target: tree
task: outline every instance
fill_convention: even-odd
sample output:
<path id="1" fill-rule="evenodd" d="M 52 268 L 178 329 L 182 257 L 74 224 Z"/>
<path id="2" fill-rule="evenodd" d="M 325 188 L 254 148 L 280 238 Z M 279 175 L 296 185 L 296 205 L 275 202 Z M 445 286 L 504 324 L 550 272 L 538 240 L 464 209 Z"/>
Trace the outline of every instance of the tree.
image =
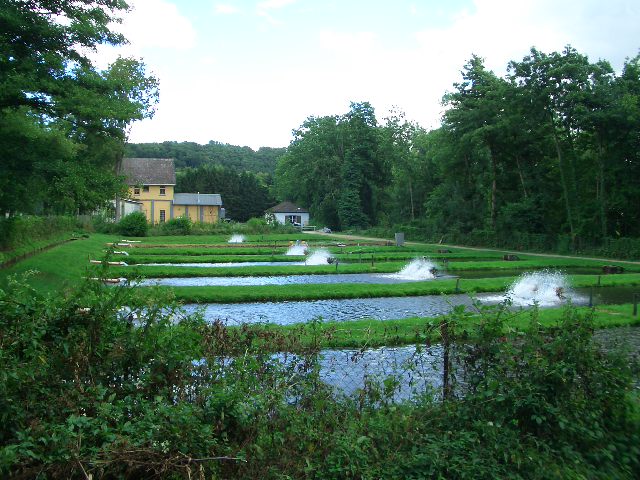
<path id="1" fill-rule="evenodd" d="M 132 121 L 151 116 L 158 97 L 157 80 L 145 74 L 144 63 L 130 59 L 119 59 L 104 71 L 97 71 L 87 56 L 87 52 L 102 44 L 119 45 L 125 41 L 122 36 L 111 31 L 108 25 L 129 8 L 123 0 L 66 0 L 60 1 L 38 0 L 29 1 L 3 0 L 0 4 L 0 126 L 0 143 L 8 154 L 0 169 L 7 188 L 0 193 L 0 213 L 28 212 L 70 213 L 79 210 L 90 211 L 114 197 L 124 186 L 115 173 L 116 161 L 121 157 L 128 127 Z"/>
<path id="2" fill-rule="evenodd" d="M 351 110 L 345 115 L 316 118 L 310 116 L 294 134 L 294 139 L 289 146 L 287 153 L 280 158 L 276 170 L 276 189 L 278 197 L 283 200 L 290 200 L 309 208 L 313 217 L 335 229 L 365 226 L 375 224 L 379 218 L 384 190 L 389 181 L 388 167 L 380 153 L 380 134 L 373 107 L 367 102 L 351 104 Z"/>

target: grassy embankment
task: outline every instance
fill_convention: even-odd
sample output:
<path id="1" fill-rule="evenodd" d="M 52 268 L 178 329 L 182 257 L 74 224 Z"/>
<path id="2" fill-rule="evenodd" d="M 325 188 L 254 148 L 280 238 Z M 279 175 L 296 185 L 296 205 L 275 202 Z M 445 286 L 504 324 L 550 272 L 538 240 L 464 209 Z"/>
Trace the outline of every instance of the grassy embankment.
<path id="1" fill-rule="evenodd" d="M 297 285 L 294 290 L 289 286 L 224 287 L 183 287 L 170 289 L 181 301 L 216 302 L 271 301 L 328 298 L 369 298 L 377 296 L 406 296 L 455 293 L 456 280 L 446 280 L 390 285 L 368 285 L 346 284 L 324 285 Z M 95 275 L 91 271 L 97 269 L 89 264 L 88 258 L 101 258 L 105 251 L 106 243 L 121 240 L 116 236 L 93 234 L 90 238 L 64 244 L 30 258 L 0 272 L 0 286 L 4 283 L 9 275 L 35 270 L 28 283 L 43 293 L 54 293 L 77 286 L 85 277 Z M 437 340 L 441 318 L 411 318 L 410 319 L 379 321 L 373 320 L 333 323 L 314 323 L 316 340 L 310 328 L 295 326 L 285 327 L 269 326 L 264 328 L 290 330 L 301 329 L 307 341 L 321 341 L 325 347 L 354 347 L 403 344 Z M 637 324 L 638 318 L 631 315 L 632 305 L 598 306 L 594 310 L 597 327 Z M 596 286 L 599 280 L 602 286 L 625 285 L 640 285 L 640 274 L 607 275 L 571 275 L 568 282 L 573 286 Z M 581 261 L 577 259 L 557 259 L 537 258 L 519 262 L 478 262 L 475 266 L 485 268 L 513 268 L 515 263 L 541 268 L 565 266 L 594 265 L 593 261 Z M 502 291 L 513 281 L 514 276 L 488 279 L 461 280 L 459 284 L 461 292 Z M 268 270 L 273 275 L 273 268 L 283 268 L 282 274 L 305 273 L 317 273 L 317 268 L 331 274 L 336 268 L 330 265 L 314 267 L 273 267 Z M 561 316 L 563 309 L 546 309 L 538 312 L 538 321 L 544 326 L 553 326 Z M 355 271 L 381 271 L 386 262 L 379 262 L 373 270 L 369 264 L 340 265 L 340 269 L 349 267 Z M 513 314 L 513 324 L 525 325 L 527 314 Z M 265 270 L 260 267 L 247 267 L 242 274 L 265 274 Z M 391 271 L 396 271 L 403 262 L 388 262 Z M 222 269 L 195 269 L 199 272 L 211 270 L 220 275 Z M 109 275 L 126 269 L 111 267 Z M 241 270 L 236 268 L 225 273 L 236 274 Z M 469 320 L 471 326 L 478 318 Z M 638 270 L 631 265 L 628 270 Z M 595 264 L 607 264 L 606 260 Z M 173 268 L 173 270 L 193 270 Z"/>
<path id="2" fill-rule="evenodd" d="M 28 282 L 33 288 L 42 293 L 56 293 L 75 286 L 82 282 L 85 277 L 94 275 L 90 272 L 96 269 L 89 263 L 89 259 L 101 259 L 104 255 L 106 242 L 112 242 L 119 239 L 111 235 L 93 234 L 86 238 L 82 238 L 73 242 L 65 243 L 21 261 L 10 267 L 0 270 L 0 287 L 6 284 L 9 276 L 24 273 L 30 271 L 34 272 Z"/>
<path id="3" fill-rule="evenodd" d="M 274 276 L 308 274 L 359 273 L 396 273 L 410 261 L 382 261 L 374 260 L 373 265 L 370 259 L 366 262 L 339 262 L 338 266 L 334 265 L 287 265 L 265 266 L 227 267 L 188 267 L 165 265 L 138 265 L 122 268 L 113 268 L 113 276 L 132 278 L 140 276 L 155 278 L 178 277 L 235 276 Z M 510 262 L 501 260 L 491 261 L 479 261 L 471 260 L 463 262 L 450 262 L 445 266 L 440 262 L 439 266 L 449 273 L 455 274 L 465 271 L 500 270 L 518 270 L 522 271 L 546 269 L 561 269 L 586 268 L 599 269 L 609 262 L 596 260 L 582 260 L 571 258 L 534 258 L 517 262 Z M 625 271 L 630 272 L 640 272 L 640 265 L 624 265 Z M 291 256 L 285 258 L 290 261 L 304 261 L 303 257 Z M 243 259 L 247 261 L 271 261 L 270 257 L 265 257 L 261 259 Z M 223 263 L 222 259 L 228 257 L 217 257 L 213 263 Z M 193 260 L 184 259 L 184 263 L 201 263 Z M 130 262 L 129 257 L 120 257 L 125 261 Z"/>
<path id="4" fill-rule="evenodd" d="M 451 316 L 438 316 L 440 317 L 421 318 L 417 317 L 395 320 L 363 320 L 343 322 L 317 322 L 312 325 L 307 324 L 286 326 L 268 325 L 262 327 L 267 331 L 280 332 L 297 335 L 302 344 L 315 344 L 323 348 L 354 348 L 426 344 L 440 341 L 440 327 L 443 321 L 450 321 Z M 580 314 L 587 314 L 591 310 L 593 314 L 595 328 L 608 328 L 640 325 L 640 316 L 633 316 L 633 304 L 611 305 L 593 307 L 575 307 Z M 536 310 L 534 322 L 544 328 L 558 327 L 566 308 Z M 519 309 L 503 314 L 508 316 L 507 325 L 516 330 L 526 329 L 531 323 L 532 311 Z M 471 314 L 462 321 L 450 323 L 449 327 L 459 335 L 465 333 L 472 338 L 476 327 L 482 318 L 479 314 Z M 227 327 L 231 329 L 239 329 L 242 327 Z"/>
<path id="5" fill-rule="evenodd" d="M 505 290 L 517 277 L 510 277 L 456 280 L 452 279 L 394 284 L 298 284 L 293 289 L 291 285 L 267 285 L 246 287 L 240 286 L 213 287 L 209 286 L 179 287 L 159 287 L 170 289 L 179 301 L 199 303 L 236 303 L 274 301 L 369 298 L 390 297 L 401 297 L 463 293 L 499 292 Z M 610 276 L 588 275 L 569 275 L 568 283 L 574 287 L 597 287 L 599 282 L 601 287 L 612 286 L 633 286 L 640 285 L 640 274 L 623 274 Z"/>

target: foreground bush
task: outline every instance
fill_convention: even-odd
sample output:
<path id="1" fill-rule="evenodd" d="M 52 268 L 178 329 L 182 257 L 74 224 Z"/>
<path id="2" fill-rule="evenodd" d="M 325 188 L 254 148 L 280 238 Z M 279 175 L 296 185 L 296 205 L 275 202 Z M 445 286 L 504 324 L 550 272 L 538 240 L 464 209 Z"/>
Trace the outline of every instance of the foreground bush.
<path id="1" fill-rule="evenodd" d="M 141 237 L 146 236 L 149 226 L 145 214 L 141 212 L 133 212 L 123 217 L 119 222 L 117 228 L 118 232 L 123 235 L 128 236 Z"/>
<path id="2" fill-rule="evenodd" d="M 297 340 L 303 329 L 314 333 L 314 323 L 286 336 L 261 327 L 225 328 L 220 324 L 208 325 L 197 316 L 185 316 L 165 299 L 125 288 L 106 288 L 89 283 L 68 299 L 43 299 L 19 282 L 0 295 L 0 475 L 21 478 L 247 478 L 560 478 L 638 478 L 640 433 L 636 405 L 630 398 L 631 372 L 623 357 L 604 354 L 592 341 L 589 318 L 578 318 L 571 309 L 553 332 L 539 330 L 534 313 L 528 329 L 505 334 L 505 311 L 485 312 L 480 326 L 472 333 L 455 329 L 466 314 L 459 309 L 441 324 L 444 345 L 433 349 L 450 353 L 446 390 L 425 391 L 411 403 L 392 401 L 401 377 L 366 382 L 352 397 L 337 396 L 321 381 L 316 347 L 303 348 Z"/>

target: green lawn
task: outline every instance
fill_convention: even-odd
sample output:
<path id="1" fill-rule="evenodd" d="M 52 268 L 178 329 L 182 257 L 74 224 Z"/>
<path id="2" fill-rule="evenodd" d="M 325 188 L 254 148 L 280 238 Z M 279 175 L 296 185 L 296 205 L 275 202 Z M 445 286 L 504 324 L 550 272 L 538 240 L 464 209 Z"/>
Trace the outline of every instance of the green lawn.
<path id="1" fill-rule="evenodd" d="M 78 240 L 60 245 L 19 262 L 11 267 L 0 270 L 0 286 L 5 285 L 9 276 L 16 274 L 20 274 L 30 271 L 34 272 L 29 281 L 32 286 L 43 293 L 52 293 L 74 287 L 87 276 L 95 276 L 96 267 L 89 264 L 89 259 L 101 259 L 104 255 L 107 243 L 118 239 L 111 235 L 93 234 L 88 238 L 82 238 Z"/>

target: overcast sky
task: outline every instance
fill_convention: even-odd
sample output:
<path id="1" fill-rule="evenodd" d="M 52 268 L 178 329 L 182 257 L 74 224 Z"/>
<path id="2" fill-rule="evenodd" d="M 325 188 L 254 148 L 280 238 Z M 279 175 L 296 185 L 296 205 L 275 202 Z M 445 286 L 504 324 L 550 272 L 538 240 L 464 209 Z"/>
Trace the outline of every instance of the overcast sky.
<path id="1" fill-rule="evenodd" d="M 640 53 L 640 0 L 216 0 L 128 0 L 134 8 L 118 27 L 130 41 L 130 46 L 100 50 L 101 64 L 118 54 L 143 58 L 150 72 L 160 79 L 160 100 L 155 118 L 133 124 L 129 138 L 130 142 L 193 141 L 204 144 L 212 140 L 236 145 L 284 147 L 292 140 L 291 132 L 308 117 L 347 113 L 350 101 L 370 101 L 380 121 L 395 106 L 425 128 L 437 128 L 442 111 L 440 99 L 460 77 L 460 71 L 473 52 L 484 58 L 486 67 L 503 76 L 509 60 L 521 60 L 533 45 L 544 52 L 561 51 L 568 43 L 594 61 L 605 58 L 619 71 L 626 59 Z"/>

